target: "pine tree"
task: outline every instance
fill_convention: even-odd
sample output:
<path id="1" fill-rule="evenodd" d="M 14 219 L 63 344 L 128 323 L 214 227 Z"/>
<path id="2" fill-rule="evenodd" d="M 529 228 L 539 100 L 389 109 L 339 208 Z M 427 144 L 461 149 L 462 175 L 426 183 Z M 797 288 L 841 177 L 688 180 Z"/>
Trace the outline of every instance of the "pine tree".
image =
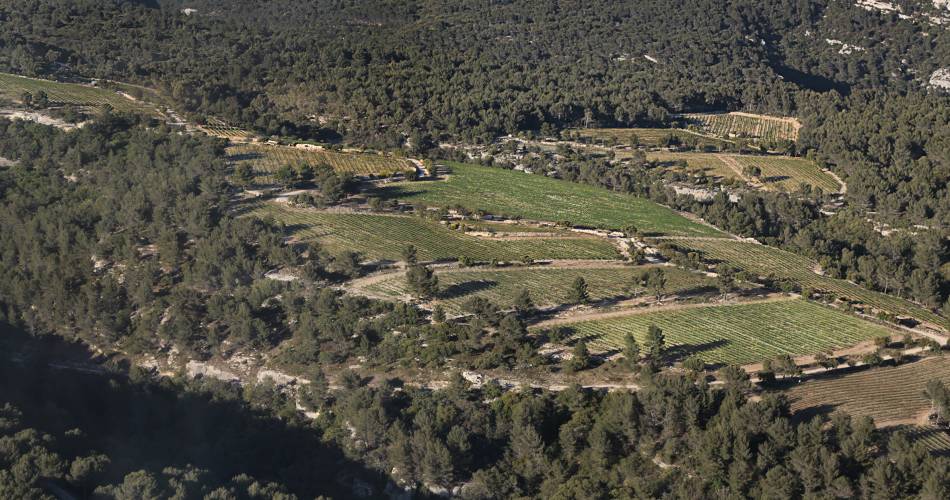
<path id="1" fill-rule="evenodd" d="M 409 289 L 416 297 L 423 299 L 429 299 L 438 294 L 438 279 L 428 267 L 417 265 L 410 267 L 406 274 L 406 278 Z"/>
<path id="2" fill-rule="evenodd" d="M 589 302 L 589 296 L 588 287 L 586 281 L 583 277 L 577 277 L 572 283 L 568 297 L 568 301 L 573 304 L 583 304 Z"/>
<path id="3" fill-rule="evenodd" d="M 640 351 L 640 347 L 635 338 L 631 333 L 627 333 L 624 338 L 624 354 L 627 364 L 631 369 L 635 369 L 639 363 Z"/>
<path id="4" fill-rule="evenodd" d="M 520 314 L 527 315 L 533 312 L 535 306 L 533 302 L 528 289 L 522 288 L 516 297 L 514 303 L 515 310 Z"/>
<path id="5" fill-rule="evenodd" d="M 418 264 L 418 255 L 417 248 L 411 244 L 403 248 L 402 257 L 404 261 L 408 266 L 412 266 Z"/>
<path id="6" fill-rule="evenodd" d="M 663 356 L 665 349 L 665 337 L 662 330 L 654 324 L 651 324 L 647 331 L 645 342 L 645 346 L 648 353 L 652 360 L 659 361 Z"/>
<path id="7" fill-rule="evenodd" d="M 586 342 L 582 341 L 578 341 L 575 345 L 573 351 L 573 355 L 570 361 L 569 366 L 570 370 L 575 372 L 587 369 L 591 363 L 591 357 Z"/>

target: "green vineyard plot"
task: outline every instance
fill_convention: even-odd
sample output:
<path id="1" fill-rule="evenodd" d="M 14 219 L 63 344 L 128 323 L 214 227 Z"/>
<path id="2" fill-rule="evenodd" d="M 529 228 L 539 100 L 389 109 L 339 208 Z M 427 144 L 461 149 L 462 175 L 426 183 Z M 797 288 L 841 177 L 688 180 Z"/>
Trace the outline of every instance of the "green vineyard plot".
<path id="1" fill-rule="evenodd" d="M 448 312 L 458 313 L 462 304 L 470 298 L 476 296 L 485 298 L 504 308 L 511 307 L 522 289 L 528 290 L 536 306 L 548 307 L 567 303 L 571 284 L 576 278 L 581 277 L 587 282 L 591 300 L 595 302 L 606 300 L 623 299 L 646 292 L 637 282 L 637 278 L 648 268 L 643 266 L 603 268 L 555 268 L 533 267 L 524 268 L 455 270 L 437 273 L 442 293 L 436 302 L 441 303 Z M 667 278 L 666 294 L 674 294 L 715 290 L 715 281 L 703 275 L 667 266 L 664 270 Z M 389 279 L 366 287 L 366 291 L 378 296 L 386 296 L 396 299 L 405 297 L 409 294 L 404 276 L 400 274 Z"/>
<path id="2" fill-rule="evenodd" d="M 721 137 L 745 137 L 773 141 L 786 140 L 795 141 L 798 137 L 798 132 L 801 126 L 796 119 L 744 113 L 716 113 L 714 114 L 690 114 L 682 115 L 690 122 L 700 127 L 703 131 Z"/>
<path id="3" fill-rule="evenodd" d="M 240 143 L 250 141 L 255 137 L 253 133 L 227 124 L 221 120 L 212 117 L 207 119 L 206 123 L 199 127 L 204 131 L 210 135 L 223 138 L 236 143 Z"/>
<path id="4" fill-rule="evenodd" d="M 801 158 L 768 156 L 730 155 L 730 157 L 740 164 L 743 168 L 755 166 L 760 168 L 762 172 L 761 179 L 767 186 L 774 186 L 779 189 L 791 192 L 799 189 L 800 184 L 804 183 L 816 188 L 821 188 L 824 193 L 831 193 L 838 192 L 841 186 L 834 178 L 822 171 L 814 162 Z"/>
<path id="5" fill-rule="evenodd" d="M 396 173 L 414 170 L 415 166 L 410 160 L 373 154 L 342 153 L 316 149 L 307 149 L 285 146 L 246 144 L 239 144 L 228 148 L 227 152 L 233 162 L 248 162 L 258 176 L 257 181 L 263 183 L 273 183 L 272 174 L 285 165 L 295 166 L 302 164 L 313 166 L 324 164 L 329 166 L 338 172 L 364 176 L 390 176 Z"/>
<path id="6" fill-rule="evenodd" d="M 848 281 L 824 276 L 812 271 L 817 268 L 817 263 L 805 257 L 772 247 L 751 242 L 732 240 L 711 240 L 684 239 L 675 242 L 677 246 L 700 252 L 708 259 L 727 263 L 735 267 L 763 276 L 772 275 L 778 278 L 788 279 L 813 290 L 829 292 L 839 297 L 860 302 L 877 309 L 927 322 L 944 329 L 950 329 L 950 321 L 910 301 L 864 288 Z"/>
<path id="7" fill-rule="evenodd" d="M 579 322 L 567 325 L 573 332 L 575 338 L 588 340 L 590 346 L 599 351 L 611 351 L 623 349 L 625 334 L 630 333 L 643 343 L 649 325 L 654 324 L 662 329 L 672 355 L 679 358 L 694 354 L 709 363 L 742 364 L 757 362 L 785 354 L 794 356 L 810 354 L 853 345 L 859 342 L 891 333 L 888 329 L 804 300 L 796 299 L 733 305 L 718 305 L 646 312 L 613 318 Z"/>
<path id="8" fill-rule="evenodd" d="M 745 167 L 758 167 L 762 173 L 759 179 L 766 188 L 791 192 L 799 189 L 802 183 L 821 189 L 826 193 L 837 192 L 841 187 L 834 178 L 821 170 L 817 164 L 807 159 L 782 156 L 663 152 L 649 152 L 647 158 L 652 161 L 664 162 L 685 161 L 690 170 L 700 170 L 709 176 L 720 177 L 729 179 L 742 180 Z"/>
<path id="9" fill-rule="evenodd" d="M 117 111 L 140 113 L 154 116 L 158 114 L 155 109 L 144 103 L 129 98 L 109 89 L 79 84 L 58 82 L 0 73 L 0 95 L 10 100 L 19 100 L 24 93 L 29 93 L 35 97 L 41 91 L 46 93 L 51 104 L 56 105 L 73 105 L 85 108 L 97 108 L 107 104 Z"/>
<path id="10" fill-rule="evenodd" d="M 713 228 L 690 220 L 672 210 L 645 199 L 599 188 L 516 171 L 454 163 L 449 163 L 452 171 L 447 179 L 394 184 L 381 188 L 375 193 L 379 196 L 430 205 L 447 207 L 462 206 L 473 211 L 482 210 L 495 215 L 547 221 L 568 221 L 575 225 L 621 229 L 632 224 L 647 233 L 688 236 L 727 236 Z"/>
<path id="11" fill-rule="evenodd" d="M 533 259 L 618 259 L 617 249 L 608 240 L 589 237 L 553 239 L 537 238 L 513 241 L 481 238 L 450 229 L 439 223 L 412 216 L 382 215 L 358 213 L 331 213 L 305 208 L 296 208 L 281 204 L 270 203 L 258 206 L 251 214 L 260 217 L 270 217 L 285 224 L 293 236 L 303 240 L 313 240 L 332 251 L 354 250 L 369 259 L 401 260 L 402 249 L 411 244 L 416 246 L 420 260 L 452 259 L 462 257 L 487 261 L 493 259 L 504 261 L 519 260 L 527 256 Z"/>
<path id="12" fill-rule="evenodd" d="M 824 407 L 833 406 L 833 411 L 843 411 L 855 416 L 871 416 L 879 425 L 889 422 L 906 423 L 910 420 L 916 420 L 931 407 L 923 393 L 927 380 L 938 379 L 950 384 L 950 358 L 936 357 L 894 367 L 882 367 L 826 378 L 810 380 L 785 391 L 795 412 L 811 408 L 813 412 Z"/>

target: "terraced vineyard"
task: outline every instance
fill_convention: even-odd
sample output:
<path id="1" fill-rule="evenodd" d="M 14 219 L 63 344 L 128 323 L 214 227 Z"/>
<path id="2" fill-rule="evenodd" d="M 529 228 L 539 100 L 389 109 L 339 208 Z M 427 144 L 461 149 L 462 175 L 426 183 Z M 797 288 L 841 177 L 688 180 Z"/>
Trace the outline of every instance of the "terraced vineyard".
<path id="1" fill-rule="evenodd" d="M 834 178 L 823 172 L 814 162 L 801 158 L 781 156 L 766 156 L 700 153 L 682 153 L 657 151 L 648 153 L 647 159 L 662 162 L 685 161 L 690 169 L 703 171 L 706 175 L 730 179 L 743 180 L 743 167 L 756 166 L 761 169 L 765 187 L 791 192 L 799 189 L 801 182 L 821 189 L 826 193 L 837 192 L 841 187 Z M 732 167 L 726 162 L 732 162 Z"/>
<path id="2" fill-rule="evenodd" d="M 622 145 L 634 145 L 634 135 L 636 139 L 636 145 L 651 147 L 656 147 L 666 142 L 667 138 L 672 135 L 684 143 L 696 143 L 703 147 L 708 147 L 720 149 L 732 141 L 707 136 L 683 129 L 661 128 L 593 128 L 589 129 L 574 129 L 570 132 L 577 137 L 600 143 Z"/>
<path id="3" fill-rule="evenodd" d="M 247 144 L 238 144 L 228 148 L 229 158 L 234 162 L 248 162 L 258 175 L 257 181 L 265 184 L 273 182 L 272 174 L 284 165 L 307 164 L 313 166 L 324 164 L 328 165 L 338 172 L 364 176 L 390 176 L 398 172 L 412 171 L 416 168 L 410 160 L 374 154 L 343 153 L 316 149 L 303 149 L 286 146 Z"/>
<path id="4" fill-rule="evenodd" d="M 928 380 L 939 379 L 950 384 L 950 358 L 936 357 L 894 367 L 881 367 L 833 377 L 806 381 L 785 391 L 790 400 L 793 410 L 798 411 L 813 408 L 819 409 L 832 405 L 835 411 L 842 411 L 857 416 L 870 416 L 880 425 L 889 423 L 910 423 L 929 410 L 930 404 L 924 396 L 923 391 Z"/>
<path id="5" fill-rule="evenodd" d="M 891 330 L 804 300 L 795 299 L 732 305 L 707 306 L 639 313 L 626 316 L 569 324 L 576 338 L 587 339 L 594 350 L 607 351 L 622 349 L 624 334 L 631 333 L 642 343 L 649 325 L 654 324 L 662 328 L 672 356 L 683 357 L 694 354 L 709 363 L 742 364 L 757 362 L 783 354 L 802 355 L 853 345 L 861 341 L 890 334 Z"/>
<path id="6" fill-rule="evenodd" d="M 818 264 L 805 257 L 772 247 L 744 241 L 732 240 L 710 240 L 684 239 L 673 242 L 678 246 L 702 252 L 706 258 L 727 263 L 737 268 L 744 269 L 762 276 L 773 275 L 778 278 L 789 279 L 804 287 L 830 292 L 840 297 L 858 301 L 878 309 L 928 322 L 946 330 L 950 330 L 950 320 L 942 317 L 909 301 L 870 290 L 850 282 L 820 275 L 812 271 Z"/>
<path id="7" fill-rule="evenodd" d="M 928 450 L 937 455 L 950 457 L 950 432 L 935 426 L 925 425 L 919 426 L 899 426 L 898 429 L 904 431 L 911 442 L 920 443 Z"/>
<path id="8" fill-rule="evenodd" d="M 210 117 L 206 121 L 200 128 L 210 135 L 223 138 L 235 142 L 245 142 L 254 139 L 254 134 L 250 132 L 230 125 L 216 118 Z"/>
<path id="9" fill-rule="evenodd" d="M 667 208 L 642 198 L 610 191 L 594 186 L 574 183 L 516 171 L 454 163 L 449 163 L 452 173 L 444 180 L 397 183 L 385 186 L 373 193 L 378 196 L 434 206 L 454 207 L 463 206 L 473 211 L 483 210 L 492 214 L 512 217 L 556 222 L 566 220 L 576 225 L 621 229 L 633 223 L 642 231 L 656 234 L 725 237 L 723 233 L 709 226 L 694 222 Z"/>
<path id="10" fill-rule="evenodd" d="M 23 94 L 28 92 L 35 97 L 41 91 L 46 93 L 51 104 L 56 105 L 63 105 L 68 104 L 86 108 L 96 108 L 107 104 L 117 111 L 140 113 L 155 116 L 159 113 L 152 107 L 144 103 L 130 99 L 114 91 L 104 88 L 72 83 L 65 83 L 25 77 L 4 73 L 0 73 L 0 96 L 13 100 L 19 100 Z"/>
<path id="11" fill-rule="evenodd" d="M 460 311 L 461 304 L 471 297 L 478 296 L 488 299 L 502 307 L 510 307 L 521 290 L 527 288 L 536 306 L 544 307 L 568 303 L 568 291 L 573 281 L 578 277 L 582 277 L 587 281 L 592 301 L 629 298 L 627 286 L 635 286 L 629 293 L 643 292 L 642 288 L 634 283 L 647 266 L 617 267 L 605 268 L 550 268 L 540 267 L 497 269 L 478 269 L 445 271 L 437 273 L 444 296 L 436 302 L 443 304 L 448 312 L 456 313 Z M 663 267 L 668 279 L 666 294 L 706 290 L 714 290 L 715 282 L 704 275 L 670 267 Z M 401 298 L 408 296 L 404 275 L 400 274 L 387 280 L 367 286 L 364 290 L 374 295 Z"/>
<path id="12" fill-rule="evenodd" d="M 706 132 L 721 137 L 748 137 L 771 141 L 787 140 L 796 141 L 798 137 L 798 132 L 801 126 L 796 119 L 734 112 L 733 113 L 697 114 L 687 114 L 683 116 Z"/>
<path id="13" fill-rule="evenodd" d="M 452 230 L 438 223 L 411 216 L 382 215 L 354 213 L 332 213 L 274 203 L 260 204 L 250 214 L 261 217 L 270 217 L 287 225 L 293 236 L 305 240 L 315 240 L 331 251 L 355 250 L 369 259 L 401 260 L 401 251 L 409 244 L 416 245 L 420 260 L 454 259 L 463 256 L 476 260 L 497 259 L 501 261 L 520 260 L 526 256 L 536 259 L 614 259 L 619 257 L 616 248 L 605 239 L 588 237 L 552 239 L 538 238 L 510 241 L 476 237 Z"/>
<path id="14" fill-rule="evenodd" d="M 647 160 L 665 163 L 669 163 L 682 161 L 686 162 L 688 170 L 701 171 L 707 176 L 718 177 L 728 179 L 741 179 L 737 172 L 722 161 L 719 154 L 705 153 L 684 153 L 660 151 L 647 153 Z"/>
<path id="15" fill-rule="evenodd" d="M 812 161 L 801 158 L 774 156 L 729 155 L 743 167 L 756 166 L 761 169 L 763 182 L 768 186 L 774 186 L 782 190 L 791 192 L 799 189 L 801 182 L 813 187 L 820 188 L 826 193 L 838 192 L 841 188 L 840 184 L 832 177 L 824 172 Z"/>

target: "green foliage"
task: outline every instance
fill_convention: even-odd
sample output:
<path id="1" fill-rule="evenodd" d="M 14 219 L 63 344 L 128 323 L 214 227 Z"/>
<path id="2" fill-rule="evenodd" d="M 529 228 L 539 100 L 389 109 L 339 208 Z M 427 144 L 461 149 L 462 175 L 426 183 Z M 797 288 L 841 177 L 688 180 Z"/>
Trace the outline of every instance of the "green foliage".
<path id="1" fill-rule="evenodd" d="M 406 272 L 406 281 L 411 292 L 418 298 L 428 299 L 436 296 L 439 292 L 438 285 L 438 279 L 429 267 L 418 265 L 411 265 Z"/>
<path id="2" fill-rule="evenodd" d="M 579 276 L 571 283 L 567 298 L 569 303 L 574 304 L 585 304 L 590 300 L 590 296 L 586 280 L 583 277 Z"/>

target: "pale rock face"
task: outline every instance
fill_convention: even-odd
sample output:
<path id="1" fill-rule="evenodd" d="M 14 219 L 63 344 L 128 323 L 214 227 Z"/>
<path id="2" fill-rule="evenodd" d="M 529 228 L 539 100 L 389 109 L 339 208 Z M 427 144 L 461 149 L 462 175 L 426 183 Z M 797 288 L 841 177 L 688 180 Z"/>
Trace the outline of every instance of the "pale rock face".
<path id="1" fill-rule="evenodd" d="M 935 71 L 931 76 L 929 82 L 930 86 L 946 90 L 950 90 L 950 67 L 946 68 L 942 68 Z M 949 2 L 950 0 L 945 0 Z"/>

